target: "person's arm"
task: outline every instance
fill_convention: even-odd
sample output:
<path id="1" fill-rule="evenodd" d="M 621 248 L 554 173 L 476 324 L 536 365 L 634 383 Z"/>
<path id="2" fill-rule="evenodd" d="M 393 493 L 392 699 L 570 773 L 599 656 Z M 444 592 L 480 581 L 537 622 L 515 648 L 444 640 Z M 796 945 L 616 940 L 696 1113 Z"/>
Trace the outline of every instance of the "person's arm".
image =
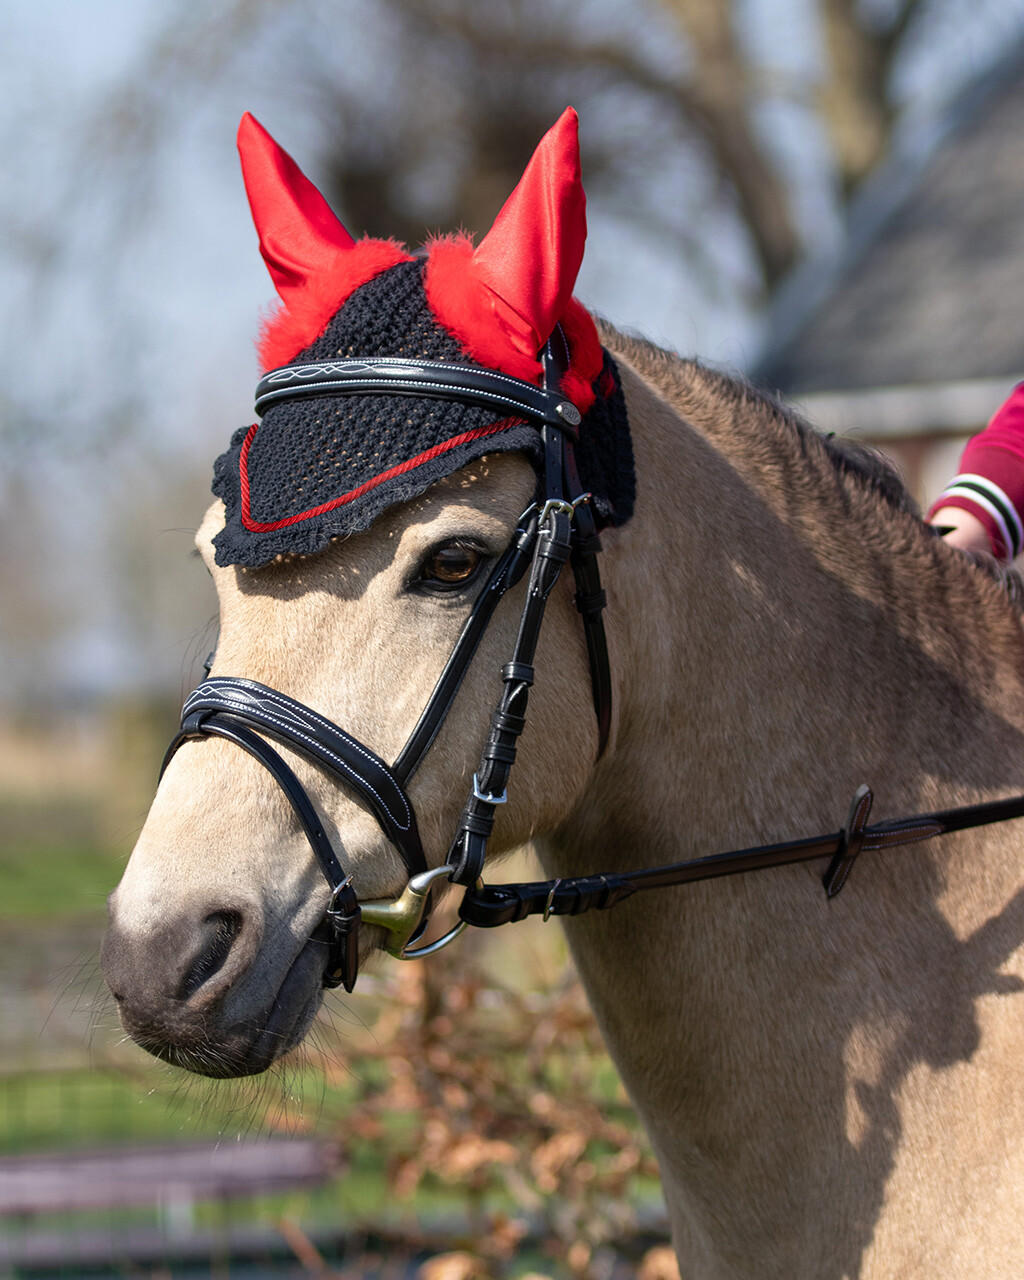
<path id="1" fill-rule="evenodd" d="M 967 510 L 957 507 L 944 506 L 929 513 L 928 521 L 942 530 L 945 541 L 958 549 L 970 552 L 984 552 L 995 554 L 988 530 L 978 517 Z"/>
<path id="2" fill-rule="evenodd" d="M 1003 561 L 1014 559 L 1024 547 L 1024 383 L 1020 383 L 993 417 L 988 426 L 968 443 L 962 456 L 958 473 L 945 488 L 928 513 L 928 521 L 936 526 L 951 528 L 946 540 L 963 549 L 988 551 Z"/>

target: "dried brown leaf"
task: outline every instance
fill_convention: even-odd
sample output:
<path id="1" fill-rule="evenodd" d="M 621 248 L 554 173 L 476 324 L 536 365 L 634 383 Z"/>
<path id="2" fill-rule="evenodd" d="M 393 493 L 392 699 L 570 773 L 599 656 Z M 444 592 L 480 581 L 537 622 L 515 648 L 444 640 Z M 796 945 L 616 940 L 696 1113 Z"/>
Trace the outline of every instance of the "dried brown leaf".
<path id="1" fill-rule="evenodd" d="M 518 1155 L 517 1149 L 511 1144 L 506 1142 L 485 1140 L 475 1135 L 467 1135 L 452 1144 L 448 1149 L 438 1170 L 443 1177 L 454 1180 L 476 1171 L 485 1165 L 514 1163 Z"/>
<path id="2" fill-rule="evenodd" d="M 457 1251 L 438 1255 L 424 1262 L 417 1271 L 417 1280 L 492 1280 L 490 1273 L 477 1258 L 465 1251 Z"/>
<path id="3" fill-rule="evenodd" d="M 578 1159 L 586 1148 L 588 1139 L 586 1133 L 581 1131 L 568 1131 L 557 1134 L 542 1144 L 534 1151 L 530 1161 L 530 1167 L 538 1184 L 541 1189 L 553 1193 L 558 1188 L 558 1176 L 567 1166 Z"/>
<path id="4" fill-rule="evenodd" d="M 643 1256 L 637 1276 L 637 1280 L 681 1280 L 678 1264 L 674 1250 L 669 1245 L 660 1245 L 652 1248 Z"/>

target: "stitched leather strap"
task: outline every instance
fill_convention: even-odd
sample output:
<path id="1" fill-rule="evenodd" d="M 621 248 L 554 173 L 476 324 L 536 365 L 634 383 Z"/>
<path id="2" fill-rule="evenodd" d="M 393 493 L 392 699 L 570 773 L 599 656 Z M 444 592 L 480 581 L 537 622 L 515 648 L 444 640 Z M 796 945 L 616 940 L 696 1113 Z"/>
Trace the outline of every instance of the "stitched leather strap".
<path id="1" fill-rule="evenodd" d="M 571 446 L 559 428 L 547 423 L 541 428 L 544 457 L 543 505 L 540 512 L 527 593 L 512 658 L 502 669 L 503 693 L 495 710 L 474 782 L 446 860 L 453 868 L 451 882 L 471 886 L 482 875 L 488 841 L 493 829 L 497 808 L 506 802 L 508 782 L 520 733 L 525 725 L 526 710 L 534 677 L 533 661 L 547 600 L 571 551 L 571 519 L 575 510 L 567 500 L 565 454 Z M 548 343 L 543 356 L 545 385 L 556 385 L 566 357 L 553 340 Z"/>
<path id="2" fill-rule="evenodd" d="M 461 920 L 478 927 L 491 928 L 533 915 L 576 915 L 592 909 L 606 909 L 639 891 L 657 889 L 828 857 L 833 859 L 822 881 L 830 899 L 842 889 L 858 852 L 884 850 L 924 841 L 940 835 L 1024 817 L 1024 796 L 865 825 L 873 795 L 867 787 L 861 787 L 854 796 L 846 826 L 840 832 L 728 852 L 634 872 L 602 874 L 537 882 L 475 886 L 468 888 L 459 910 Z"/>
<path id="3" fill-rule="evenodd" d="M 605 602 L 596 557 L 601 547 L 593 517 L 583 493 L 575 463 L 573 433 L 560 424 L 546 423 L 541 430 L 544 453 L 543 505 L 540 514 L 528 589 L 512 659 L 503 669 L 503 693 L 494 714 L 473 786 L 448 855 L 452 882 L 472 887 L 481 875 L 498 805 L 504 804 L 518 738 L 524 728 L 529 691 L 534 679 L 533 661 L 547 599 L 571 553 L 577 588 L 576 603 L 584 621 L 595 711 L 599 726 L 598 758 L 606 747 L 611 717 L 611 680 L 606 640 L 601 613 Z M 557 328 L 542 355 L 545 385 L 556 387 L 568 361 L 568 351 L 562 331 Z"/>
<path id="4" fill-rule="evenodd" d="M 270 772 L 284 793 L 302 827 L 319 865 L 332 890 L 327 919 L 331 931 L 330 948 L 323 981 L 328 988 L 342 985 L 351 993 L 358 974 L 358 931 L 361 915 L 356 895 L 351 882 L 337 858 L 315 810 L 298 778 L 278 753 L 258 734 L 230 714 L 212 711 L 199 714 L 201 718 L 182 728 L 172 741 L 164 758 L 161 775 L 178 748 L 186 741 L 202 735 L 219 736 L 242 748 Z"/>
<path id="5" fill-rule="evenodd" d="M 472 885 L 482 873 L 487 843 L 498 806 L 505 803 L 510 772 L 516 756 L 516 743 L 525 723 L 527 705 L 534 675 L 532 664 L 547 599 L 563 564 L 568 560 L 570 548 L 568 515 L 563 511 L 550 511 L 542 521 L 537 537 L 526 600 L 512 660 L 502 668 L 503 692 L 492 718 L 487 740 L 448 860 L 453 867 L 452 882 Z"/>
<path id="6" fill-rule="evenodd" d="M 486 404 L 508 416 L 521 417 L 571 430 L 579 429 L 581 413 L 556 389 L 541 388 L 520 379 L 490 370 L 447 362 L 382 357 L 378 358 L 346 359 L 286 366 L 267 373 L 256 386 L 255 411 L 260 416 L 273 404 L 283 399 L 312 395 L 405 394 Z"/>
<path id="7" fill-rule="evenodd" d="M 399 849 L 411 876 L 427 869 L 412 806 L 400 782 L 382 759 L 331 722 L 300 703 L 256 681 L 241 678 L 215 677 L 203 681 L 189 696 L 183 708 L 182 730 L 201 734 L 207 714 L 222 711 L 293 748 L 326 769 L 360 795 L 376 817 L 385 834 Z"/>
<path id="8" fill-rule="evenodd" d="M 424 395 L 490 405 L 512 415 L 525 417 L 540 428 L 544 455 L 543 507 L 530 507 L 480 594 L 416 726 L 392 767 L 326 718 L 274 689 L 244 678 L 207 677 L 186 700 L 180 729 L 165 758 L 164 766 L 184 740 L 210 733 L 234 742 L 264 765 L 286 793 L 333 893 L 325 917 L 333 936 L 325 985 L 354 985 L 358 962 L 359 907 L 354 891 L 298 778 L 262 735 L 285 744 L 331 772 L 361 797 L 402 855 L 411 876 L 427 869 L 414 814 L 404 788 L 438 733 L 499 600 L 530 566 L 530 578 L 512 659 L 503 669 L 503 691 L 449 858 L 455 880 L 472 885 L 481 873 L 497 806 L 503 803 L 533 679 L 533 660 L 547 598 L 571 553 L 577 585 L 576 603 L 584 620 L 601 754 L 607 740 L 611 706 L 611 681 L 601 613 L 605 602 L 595 558 L 601 544 L 577 474 L 573 449 L 582 415 L 558 390 L 569 357 L 564 337 L 558 329 L 543 352 L 544 388 L 496 372 L 458 364 L 390 358 L 342 360 L 289 366 L 268 373 L 257 386 L 256 411 L 291 396 L 383 393 Z"/>
<path id="9" fill-rule="evenodd" d="M 440 730 L 485 631 L 501 598 L 519 581 L 529 564 L 537 527 L 537 510 L 534 504 L 519 519 L 516 531 L 509 545 L 492 570 L 487 582 L 479 595 L 415 728 L 395 761 L 392 772 L 404 785 L 408 782 Z"/>
<path id="10" fill-rule="evenodd" d="M 856 859 L 863 848 L 868 817 L 870 813 L 873 797 L 868 786 L 860 786 L 852 800 L 847 821 L 840 834 L 840 845 L 822 879 L 828 898 L 836 896 L 843 888 Z"/>
<path id="11" fill-rule="evenodd" d="M 579 479 L 573 445 L 567 441 L 565 445 L 565 469 L 567 489 L 574 508 L 571 561 L 576 587 L 575 604 L 582 618 L 591 677 L 592 693 L 599 734 L 597 758 L 603 756 L 609 737 L 612 712 L 612 685 L 607 641 L 602 615 L 607 603 L 606 594 L 602 588 L 597 556 L 602 547 L 592 509 Z"/>

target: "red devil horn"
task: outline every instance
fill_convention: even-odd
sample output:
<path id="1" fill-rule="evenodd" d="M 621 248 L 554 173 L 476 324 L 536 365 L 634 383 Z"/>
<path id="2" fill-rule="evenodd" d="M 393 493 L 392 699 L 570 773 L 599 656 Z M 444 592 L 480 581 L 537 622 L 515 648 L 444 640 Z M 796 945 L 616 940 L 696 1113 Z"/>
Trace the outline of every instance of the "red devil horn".
<path id="1" fill-rule="evenodd" d="M 582 260 L 586 233 L 585 196 L 581 182 L 577 113 L 569 107 L 539 143 L 521 179 L 499 213 L 491 229 L 474 254 L 474 272 L 493 295 L 497 313 L 518 351 L 533 358 L 552 332 L 570 300 Z"/>
<path id="2" fill-rule="evenodd" d="M 306 289 L 309 281 L 335 264 L 339 251 L 352 249 L 354 241 L 320 193 L 288 155 L 250 113 L 244 113 L 240 124 L 237 139 L 245 185 L 263 256 L 279 294 L 287 306 L 291 296 Z"/>

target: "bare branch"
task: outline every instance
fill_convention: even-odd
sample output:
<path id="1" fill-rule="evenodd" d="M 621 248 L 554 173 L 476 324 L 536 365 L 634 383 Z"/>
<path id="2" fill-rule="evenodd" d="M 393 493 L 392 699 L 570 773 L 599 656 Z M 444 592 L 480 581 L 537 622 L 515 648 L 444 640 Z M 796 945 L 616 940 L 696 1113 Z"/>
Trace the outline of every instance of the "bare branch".
<path id="1" fill-rule="evenodd" d="M 889 91 L 892 66 L 909 27 L 922 7 L 922 0 L 902 0 L 893 20 L 885 29 L 872 29 L 863 19 L 856 0 L 821 0 L 823 27 L 828 67 L 821 98 L 821 113 L 832 144 L 843 189 L 849 194 L 885 155 L 896 116 Z"/>
<path id="2" fill-rule="evenodd" d="M 691 45 L 693 61 L 686 112 L 707 142 L 720 172 L 735 190 L 744 222 L 752 236 L 766 286 L 771 289 L 796 261 L 800 247 L 788 194 L 781 176 L 756 135 L 752 115 L 753 98 L 752 73 L 748 57 L 738 41 L 734 23 L 734 6 L 717 0 L 662 0 L 662 4 L 675 20 Z"/>
<path id="3" fill-rule="evenodd" d="M 535 25 L 495 25 L 490 12 L 468 7 L 451 7 L 433 0 L 405 0 L 404 11 L 414 10 L 436 30 L 442 28 L 471 45 L 475 51 L 535 65 L 546 64 L 563 70 L 600 70 L 604 83 L 627 84 L 660 100 L 677 120 L 703 140 L 711 154 L 716 168 L 736 195 L 742 218 L 750 232 L 767 289 L 772 288 L 797 260 L 799 244 L 784 183 L 755 134 L 751 116 L 750 67 L 732 28 L 731 7 L 718 0 L 662 0 L 693 48 L 693 70 L 688 79 L 668 77 L 620 41 L 583 40 L 562 30 L 538 30 Z"/>

